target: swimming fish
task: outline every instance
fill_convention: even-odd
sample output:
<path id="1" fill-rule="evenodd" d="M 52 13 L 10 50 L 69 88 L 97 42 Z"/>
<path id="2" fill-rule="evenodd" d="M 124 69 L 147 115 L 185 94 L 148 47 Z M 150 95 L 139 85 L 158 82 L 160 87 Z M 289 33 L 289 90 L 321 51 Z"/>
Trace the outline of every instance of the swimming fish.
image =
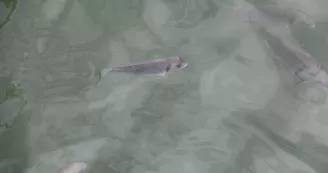
<path id="1" fill-rule="evenodd" d="M 69 165 L 60 172 L 61 173 L 79 173 L 87 168 L 87 167 L 86 163 L 82 162 L 77 162 L 73 163 Z"/>
<path id="2" fill-rule="evenodd" d="M 268 45 L 273 51 L 275 55 L 275 58 L 279 57 L 278 61 L 287 68 L 292 71 L 298 79 L 298 83 L 306 82 L 309 81 L 313 81 L 318 82 L 327 87 L 328 87 L 328 77 L 327 73 L 320 63 L 316 61 L 316 59 L 307 52 L 298 47 L 283 41 L 269 32 L 263 28 L 258 28 L 258 32 L 264 39 Z"/>
<path id="3" fill-rule="evenodd" d="M 184 59 L 179 56 L 175 56 L 173 57 L 160 59 L 143 62 L 126 66 L 110 68 L 106 68 L 102 70 L 101 71 L 99 75 L 99 79 L 97 83 L 105 76 L 109 73 L 117 72 L 124 73 L 129 73 L 137 75 L 146 76 L 164 76 L 169 72 L 176 71 L 184 68 L 189 64 Z"/>
<path id="4" fill-rule="evenodd" d="M 298 83 L 313 81 L 321 84 L 328 88 L 328 74 L 319 62 L 310 54 L 299 47 L 295 46 L 294 45 L 283 40 L 274 34 L 268 31 L 261 25 L 261 21 L 257 21 L 249 15 L 249 22 L 256 24 L 254 27 L 258 35 L 264 40 L 267 45 L 271 49 L 275 56 L 274 55 L 275 60 L 284 66 L 296 76 L 298 80 L 297 84 Z"/>

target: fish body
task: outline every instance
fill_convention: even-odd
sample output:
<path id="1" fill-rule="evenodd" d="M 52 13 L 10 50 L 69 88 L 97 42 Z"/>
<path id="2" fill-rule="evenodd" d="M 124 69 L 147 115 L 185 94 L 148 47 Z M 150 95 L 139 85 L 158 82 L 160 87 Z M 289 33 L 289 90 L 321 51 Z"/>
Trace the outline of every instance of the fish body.
<path id="1" fill-rule="evenodd" d="M 169 57 L 171 58 L 153 60 L 139 63 L 126 66 L 117 67 L 111 68 L 107 68 L 103 69 L 100 73 L 100 77 L 98 81 L 108 74 L 111 73 L 128 73 L 136 75 L 145 76 L 164 76 L 168 73 L 174 71 L 180 70 L 186 67 L 188 64 L 184 59 L 179 56 L 174 56 L 176 57 Z"/>
<path id="2" fill-rule="evenodd" d="M 280 58 L 277 60 L 290 70 L 299 80 L 299 82 L 308 81 L 313 81 L 318 82 L 328 87 L 328 76 L 326 72 L 323 68 L 320 63 L 317 62 L 313 56 L 301 49 L 297 47 L 282 41 L 282 40 L 275 36 L 271 33 L 267 31 L 263 28 L 259 28 L 259 33 L 263 38 L 269 47 L 271 48 L 275 55 L 275 58 Z"/>
<path id="3" fill-rule="evenodd" d="M 284 41 L 276 35 L 268 31 L 263 26 L 262 21 L 256 20 L 258 19 L 253 17 L 254 14 L 253 11 L 249 18 L 250 23 L 256 25 L 253 25 L 258 36 L 263 39 L 267 46 L 267 47 L 271 49 L 274 54 L 274 60 L 283 66 L 290 71 L 297 77 L 298 81 L 297 83 L 306 82 L 312 81 L 321 83 L 323 85 L 328 88 L 328 75 L 319 62 L 311 55 L 307 52 L 303 50 L 299 47 L 295 46 L 288 42 Z"/>
<path id="4" fill-rule="evenodd" d="M 70 165 L 63 169 L 60 173 L 79 173 L 87 168 L 87 167 L 86 163 L 82 162 L 77 162 L 70 164 Z"/>

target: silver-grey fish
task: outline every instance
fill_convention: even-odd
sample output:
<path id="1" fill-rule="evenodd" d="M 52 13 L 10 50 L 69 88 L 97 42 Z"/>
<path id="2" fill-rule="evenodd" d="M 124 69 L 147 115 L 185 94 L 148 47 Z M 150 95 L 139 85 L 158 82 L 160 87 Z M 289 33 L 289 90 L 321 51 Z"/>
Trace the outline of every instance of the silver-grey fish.
<path id="1" fill-rule="evenodd" d="M 272 33 L 271 33 L 264 28 L 265 24 L 254 15 L 254 11 L 250 11 L 248 18 L 250 23 L 254 25 L 251 26 L 254 27 L 255 31 L 260 37 L 264 39 L 267 44 L 275 55 L 275 59 L 283 65 L 289 70 L 296 75 L 298 79 L 298 83 L 304 82 L 313 81 L 320 83 L 328 88 L 328 75 L 319 62 L 310 54 L 299 47 L 293 45 L 284 41 L 280 38 Z"/>
<path id="2" fill-rule="evenodd" d="M 118 72 L 125 73 L 129 73 L 137 75 L 146 76 L 164 76 L 168 73 L 174 71 L 180 70 L 186 67 L 189 64 L 184 59 L 179 56 L 176 56 L 168 58 L 153 60 L 139 63 L 126 66 L 110 68 L 106 68 L 101 71 L 100 73 L 100 77 L 98 81 L 109 73 Z"/>
<path id="3" fill-rule="evenodd" d="M 316 59 L 307 52 L 298 47 L 283 41 L 273 34 L 269 32 L 263 28 L 259 28 L 257 31 L 260 36 L 264 39 L 275 55 L 275 58 L 279 58 L 277 60 L 294 73 L 297 78 L 299 79 L 299 83 L 304 82 L 313 81 L 318 82 L 322 84 L 328 88 L 328 77 L 327 73 L 323 68 L 320 63 L 316 61 Z"/>

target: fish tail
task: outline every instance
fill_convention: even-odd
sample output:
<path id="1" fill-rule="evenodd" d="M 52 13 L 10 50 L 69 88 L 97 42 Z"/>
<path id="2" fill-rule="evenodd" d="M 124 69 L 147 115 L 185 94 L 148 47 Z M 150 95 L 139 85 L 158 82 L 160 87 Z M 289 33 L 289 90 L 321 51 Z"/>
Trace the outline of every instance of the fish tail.
<path id="1" fill-rule="evenodd" d="M 100 77 L 101 78 L 102 78 L 107 75 L 111 70 L 112 72 L 112 68 L 106 68 L 102 70 L 101 70 L 99 75 Z"/>
<path id="2" fill-rule="evenodd" d="M 100 80 L 110 72 L 112 71 L 112 68 L 104 68 L 106 69 L 102 69 L 99 74 L 99 77 L 96 83 L 96 86 L 98 84 Z"/>

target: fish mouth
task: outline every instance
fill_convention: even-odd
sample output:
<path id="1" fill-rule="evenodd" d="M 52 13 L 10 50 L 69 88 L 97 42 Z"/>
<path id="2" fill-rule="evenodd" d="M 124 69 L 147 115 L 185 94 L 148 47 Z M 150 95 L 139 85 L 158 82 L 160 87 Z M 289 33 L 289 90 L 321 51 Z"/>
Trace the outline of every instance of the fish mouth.
<path id="1" fill-rule="evenodd" d="M 185 68 L 188 64 L 189 63 L 180 56 L 178 56 L 178 59 L 181 65 L 180 69 Z"/>
<path id="2" fill-rule="evenodd" d="M 186 61 L 185 63 L 183 63 L 181 68 L 185 68 L 188 64 Z"/>

